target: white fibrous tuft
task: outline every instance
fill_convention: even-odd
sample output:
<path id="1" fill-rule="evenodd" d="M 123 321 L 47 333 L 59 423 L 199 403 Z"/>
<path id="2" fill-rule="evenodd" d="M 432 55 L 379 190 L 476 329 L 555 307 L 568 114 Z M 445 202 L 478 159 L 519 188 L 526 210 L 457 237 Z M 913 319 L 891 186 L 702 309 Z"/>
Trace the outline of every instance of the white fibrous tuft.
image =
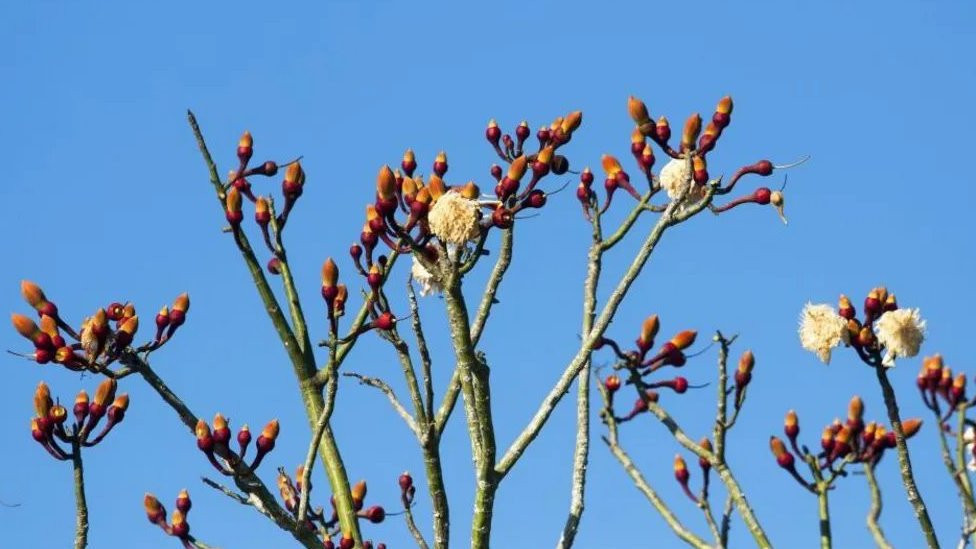
<path id="1" fill-rule="evenodd" d="M 478 238 L 480 234 L 479 220 L 480 218 L 478 201 L 465 198 L 456 192 L 447 192 L 434 203 L 429 212 L 427 218 L 432 233 L 446 243 L 461 245 Z"/>
<path id="2" fill-rule="evenodd" d="M 919 311 L 916 307 L 915 309 L 898 309 L 886 312 L 875 322 L 874 329 L 879 343 L 884 346 L 886 353 L 883 359 L 883 365 L 892 367 L 896 358 L 910 358 L 917 355 L 925 335 L 925 322 L 921 317 Z"/>
<path id="3" fill-rule="evenodd" d="M 822 362 L 829 364 L 832 349 L 843 343 L 848 346 L 850 336 L 846 320 L 842 317 L 829 305 L 808 303 L 803 307 L 800 317 L 799 335 L 803 348 L 815 353 Z"/>

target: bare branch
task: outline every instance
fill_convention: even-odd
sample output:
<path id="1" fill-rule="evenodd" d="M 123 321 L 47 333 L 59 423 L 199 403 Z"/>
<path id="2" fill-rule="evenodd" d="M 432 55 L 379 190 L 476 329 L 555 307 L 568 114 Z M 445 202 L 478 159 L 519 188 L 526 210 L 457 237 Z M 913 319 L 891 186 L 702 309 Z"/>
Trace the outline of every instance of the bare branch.
<path id="1" fill-rule="evenodd" d="M 414 418 L 404 407 L 395 394 L 392 388 L 385 382 L 378 378 L 366 376 L 355 372 L 343 372 L 343 376 L 356 378 L 361 384 L 376 388 L 383 392 L 387 397 L 394 409 L 406 423 L 409 429 L 420 439 L 421 433 Z"/>

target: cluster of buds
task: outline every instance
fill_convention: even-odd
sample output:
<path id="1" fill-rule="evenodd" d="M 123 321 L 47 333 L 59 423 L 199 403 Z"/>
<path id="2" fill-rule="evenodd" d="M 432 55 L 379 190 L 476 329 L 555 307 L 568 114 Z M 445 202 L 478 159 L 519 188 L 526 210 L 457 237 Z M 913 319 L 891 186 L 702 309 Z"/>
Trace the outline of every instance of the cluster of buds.
<path id="1" fill-rule="evenodd" d="M 268 160 L 256 166 L 249 166 L 253 153 L 253 136 L 246 130 L 239 140 L 237 151 L 239 162 L 238 168 L 230 174 L 230 183 L 224 188 L 225 218 L 235 232 L 239 231 L 243 218 L 242 204 L 245 197 L 255 205 L 255 220 L 265 233 L 265 240 L 272 249 L 268 233 L 268 226 L 271 222 L 270 199 L 253 194 L 249 178 L 253 176 L 274 177 L 283 166 L 285 171 L 282 183 L 282 193 L 284 200 L 284 208 L 276 219 L 278 231 L 283 229 L 290 213 L 298 199 L 302 194 L 305 181 L 305 174 L 299 159 L 280 166 L 276 161 Z"/>
<path id="2" fill-rule="evenodd" d="M 198 547 L 194 543 L 194 538 L 189 534 L 190 527 L 187 521 L 188 514 L 193 504 L 187 490 L 183 489 L 178 494 L 171 517 L 167 519 L 167 511 L 160 501 L 151 493 L 145 493 L 143 504 L 149 522 L 158 526 L 168 535 L 178 538 L 186 548 Z"/>
<path id="3" fill-rule="evenodd" d="M 351 549 L 354 545 L 354 540 L 350 537 L 343 535 L 336 529 L 339 520 L 334 498 L 329 498 L 332 506 L 331 514 L 327 518 L 322 507 L 308 508 L 304 526 L 311 530 L 317 530 L 324 533 L 323 547 L 330 548 Z M 277 484 L 280 496 L 286 509 L 297 519 L 302 495 L 306 489 L 311 496 L 312 485 L 303 486 L 302 481 L 304 474 L 304 465 L 299 465 L 295 471 L 295 481 L 280 467 L 278 471 Z M 366 481 L 361 480 L 353 485 L 350 490 L 353 507 L 358 516 L 374 524 L 382 523 L 388 514 L 381 505 L 364 506 L 367 489 Z M 374 547 L 372 541 L 364 540 L 362 547 Z M 379 543 L 376 549 L 385 548 L 385 544 Z M 335 536 L 339 537 L 338 544 L 331 539 Z"/>
<path id="4" fill-rule="evenodd" d="M 651 354 L 660 326 L 658 315 L 650 315 L 642 324 L 640 333 L 635 342 L 636 349 L 624 351 L 616 341 L 606 337 L 600 338 L 593 347 L 593 351 L 608 347 L 612 349 L 619 361 L 613 368 L 620 370 L 627 370 L 630 375 L 627 383 L 638 385 L 639 395 L 632 409 L 623 417 L 614 417 L 617 422 L 629 421 L 641 413 L 647 411 L 647 402 L 658 402 L 658 389 L 669 389 L 678 394 L 684 394 L 691 386 L 685 377 L 677 376 L 671 379 L 651 382 L 644 381 L 645 376 L 666 366 L 681 367 L 686 363 L 687 357 L 684 351 L 694 343 L 698 333 L 691 330 L 681 331 L 675 335 L 655 353 Z M 615 374 L 607 377 L 603 383 L 608 400 L 608 409 L 612 414 L 614 397 L 622 384 L 621 378 Z"/>
<path id="5" fill-rule="evenodd" d="M 35 283 L 26 280 L 21 282 L 21 292 L 27 302 L 37 311 L 39 322 L 35 322 L 25 315 L 15 313 L 10 317 L 15 330 L 34 345 L 34 352 L 21 355 L 40 364 L 54 362 L 74 371 L 102 371 L 121 356 L 132 344 L 139 326 L 139 318 L 133 305 L 114 302 L 104 308 L 100 308 L 90 317 L 85 318 L 77 331 L 61 318 L 54 303 L 48 300 L 41 288 Z M 154 351 L 168 341 L 185 321 L 189 305 L 189 296 L 184 293 L 177 297 L 171 308 L 163 307 L 155 318 L 157 329 L 154 339 L 136 348 L 136 352 Z"/>
<path id="6" fill-rule="evenodd" d="M 968 399 L 966 392 L 967 378 L 965 373 L 961 372 L 954 375 L 951 368 L 945 365 L 941 355 L 937 354 L 929 357 L 925 357 L 916 381 L 924 403 L 927 407 L 938 415 L 942 414 L 940 401 L 944 402 L 947 407 L 942 422 L 963 403 L 968 407 L 976 404 L 976 398 Z"/>
<path id="7" fill-rule="evenodd" d="M 72 458 L 72 454 L 61 447 L 58 441 L 68 444 L 72 448 L 91 447 L 101 442 L 115 426 L 123 421 L 129 404 L 129 397 L 125 393 L 116 395 L 117 383 L 114 379 L 106 379 L 97 388 L 92 400 L 83 389 L 77 396 L 71 412 L 74 420 L 68 425 L 69 412 L 65 406 L 52 400 L 49 387 L 43 382 L 39 383 L 33 396 L 35 415 L 31 420 L 31 435 L 50 455 L 59 460 L 67 460 Z M 104 416 L 107 420 L 97 435 L 92 435 Z"/>
<path id="8" fill-rule="evenodd" d="M 683 456 L 676 453 L 673 463 L 673 473 L 675 478 L 685 495 L 695 504 L 699 505 L 708 499 L 708 492 L 711 464 L 708 460 L 702 457 L 697 458 L 698 466 L 702 473 L 702 484 L 700 496 L 696 496 L 693 492 L 690 486 L 691 473 Z M 713 447 L 709 439 L 706 437 L 699 441 L 699 446 L 703 449 L 709 452 L 713 451 Z"/>
<path id="9" fill-rule="evenodd" d="M 710 121 L 702 129 L 703 119 L 697 112 L 691 115 L 685 120 L 677 150 L 670 145 L 671 129 L 667 118 L 662 116 L 655 123 L 645 103 L 633 96 L 628 99 L 628 112 L 635 125 L 631 138 L 631 152 L 640 171 L 644 174 L 652 194 L 663 188 L 671 200 L 683 200 L 687 197 L 701 198 L 706 185 L 711 181 L 708 169 L 708 155 L 715 147 L 724 130 L 729 126 L 734 105 L 730 95 L 719 99 Z M 766 205 L 772 204 L 786 222 L 783 212 L 784 200 L 782 189 L 774 191 L 762 186 L 749 194 L 732 200 L 722 206 L 711 206 L 712 211 L 717 214 L 747 203 Z M 725 187 L 716 187 L 716 194 L 729 194 L 741 178 L 751 174 L 769 177 L 776 168 L 787 168 L 793 165 L 776 166 L 768 160 L 762 160 L 739 168 Z M 610 163 L 616 169 L 608 170 L 604 161 L 607 178 L 605 183 L 607 191 L 606 210 L 617 187 L 622 187 L 639 200 L 639 196 L 629 185 L 629 178 L 619 167 L 619 163 Z M 671 158 L 656 178 L 651 171 L 655 161 L 651 141 Z M 594 199 L 588 185 L 581 180 L 578 196 L 587 215 Z"/>
<path id="10" fill-rule="evenodd" d="M 235 466 L 243 461 L 248 451 L 252 438 L 251 432 L 245 423 L 236 434 L 237 451 L 231 449 L 231 431 L 228 420 L 221 414 L 216 413 L 211 426 L 204 419 L 199 419 L 195 427 L 195 433 L 198 449 L 202 451 L 216 470 L 227 476 L 233 475 Z M 274 449 L 280 426 L 278 420 L 274 419 L 266 424 L 255 441 L 255 455 L 249 466 L 250 470 L 255 470 L 270 451 Z"/>
<path id="11" fill-rule="evenodd" d="M 770 448 L 779 466 L 791 474 L 794 479 L 807 489 L 813 490 L 816 483 L 808 482 L 796 469 L 796 458 L 800 458 L 819 471 L 828 471 L 836 474 L 835 465 L 839 459 L 845 463 L 865 463 L 873 466 L 883 457 L 885 450 L 896 447 L 896 436 L 894 431 L 877 422 L 864 423 L 864 404 L 860 396 L 854 396 L 849 402 L 846 421 L 842 422 L 838 418 L 823 428 L 820 443 L 820 450 L 814 453 L 806 446 L 798 443 L 800 428 L 799 420 L 795 411 L 791 410 L 787 413 L 784 422 L 784 434 L 789 444 L 774 436 L 770 438 Z M 912 438 L 920 429 L 923 422 L 919 419 L 913 418 L 902 421 L 902 427 L 905 438 Z"/>
<path id="12" fill-rule="evenodd" d="M 837 311 L 825 304 L 805 306 L 801 314 L 799 334 L 803 347 L 817 354 L 823 362 L 828 363 L 833 348 L 843 344 L 854 348 L 862 361 L 871 366 L 893 366 L 896 358 L 908 358 L 916 356 L 924 339 L 925 322 L 920 316 L 918 309 L 900 308 L 894 295 L 881 285 L 871 290 L 864 299 L 862 318 L 858 318 L 856 308 L 846 295 L 840 295 Z"/>

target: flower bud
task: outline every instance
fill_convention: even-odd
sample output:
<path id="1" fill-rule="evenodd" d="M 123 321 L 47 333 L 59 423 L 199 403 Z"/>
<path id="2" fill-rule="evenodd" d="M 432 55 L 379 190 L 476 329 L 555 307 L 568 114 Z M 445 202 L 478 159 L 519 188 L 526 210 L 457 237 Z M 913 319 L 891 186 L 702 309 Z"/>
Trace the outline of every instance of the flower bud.
<path id="1" fill-rule="evenodd" d="M 863 417 L 864 406 L 863 401 L 859 396 L 855 395 L 850 401 L 848 407 L 848 421 L 861 421 Z"/>
<path id="2" fill-rule="evenodd" d="M 21 280 L 21 293 L 24 298 L 38 313 L 57 318 L 58 314 L 58 310 L 55 304 L 49 301 L 46 297 L 43 291 L 36 283 L 26 280 Z"/>
<path id="3" fill-rule="evenodd" d="M 433 173 L 439 177 L 443 177 L 448 169 L 447 157 L 445 151 L 441 151 L 436 155 L 433 167 Z"/>
<path id="4" fill-rule="evenodd" d="M 621 380 L 619 376 L 613 373 L 604 380 L 604 385 L 608 393 L 612 394 L 619 390 L 621 386 Z"/>
<path id="5" fill-rule="evenodd" d="M 681 151 L 687 151 L 694 150 L 696 141 L 701 130 L 702 119 L 698 113 L 694 113 L 686 120 L 682 134 L 681 143 Z"/>
<path id="6" fill-rule="evenodd" d="M 731 96 L 725 95 L 718 103 L 714 114 L 712 120 L 715 125 L 721 129 L 723 129 L 728 126 L 730 122 L 730 118 L 733 108 L 733 102 Z"/>
<path id="7" fill-rule="evenodd" d="M 166 519 L 166 511 L 165 509 L 155 496 L 150 493 L 146 493 L 144 497 L 144 507 L 148 519 L 151 523 L 156 524 L 165 523 Z"/>
<path id="8" fill-rule="evenodd" d="M 378 505 L 375 505 L 368 508 L 363 512 L 363 516 L 372 523 L 376 524 L 382 522 L 386 516 L 384 508 Z"/>
<path id="9" fill-rule="evenodd" d="M 413 481 L 412 476 L 407 472 L 403 472 L 398 478 L 398 483 L 400 487 L 402 492 L 408 491 L 413 485 Z"/>
<path id="10" fill-rule="evenodd" d="M 88 415 L 89 411 L 89 398 L 87 392 L 83 390 L 81 390 L 76 397 L 73 407 L 73 412 L 75 419 L 78 424 L 83 424 L 85 419 Z"/>
<path id="11" fill-rule="evenodd" d="M 278 436 L 280 428 L 279 421 L 275 419 L 269 422 L 262 430 L 261 434 L 257 437 L 256 446 L 259 454 L 265 454 L 269 452 L 274 448 L 276 439 Z"/>
<path id="12" fill-rule="evenodd" d="M 213 427 L 212 437 L 215 444 L 226 446 L 230 438 L 230 431 L 227 420 L 222 414 L 218 412 L 215 415 L 212 423 Z"/>
<path id="13" fill-rule="evenodd" d="M 686 462 L 680 454 L 676 454 L 673 465 L 673 469 L 675 478 L 682 486 L 686 486 L 690 477 L 690 473 L 687 468 Z"/>
<path id="14" fill-rule="evenodd" d="M 644 126 L 651 122 L 649 113 L 647 108 L 643 101 L 631 95 L 628 99 L 628 112 L 631 118 L 638 127 Z"/>
<path id="15" fill-rule="evenodd" d="M 249 131 L 244 131 L 239 141 L 237 149 L 237 155 L 241 163 L 242 164 L 246 164 L 252 156 L 253 152 L 253 138 Z"/>
<path id="16" fill-rule="evenodd" d="M 848 320 L 854 319 L 856 315 L 856 312 L 850 300 L 847 296 L 842 294 L 839 299 L 838 306 L 838 314 L 842 317 Z"/>
<path id="17" fill-rule="evenodd" d="M 188 491 L 186 489 L 182 489 L 179 493 L 176 502 L 176 508 L 184 514 L 184 515 L 189 512 L 192 506 L 192 502 L 189 495 Z"/>
<path id="18" fill-rule="evenodd" d="M 93 398 L 92 407 L 96 406 L 103 407 L 107 406 L 109 402 L 114 400 L 117 387 L 117 380 L 109 378 L 101 382 L 97 388 Z"/>
<path id="19" fill-rule="evenodd" d="M 677 350 L 684 350 L 694 344 L 698 332 L 691 330 L 685 330 L 673 336 L 670 342 Z"/>
<path id="20" fill-rule="evenodd" d="M 262 196 L 256 198 L 255 207 L 255 220 L 258 225 L 265 228 L 270 222 L 271 217 L 270 210 L 270 206 L 267 199 Z"/>
<path id="21" fill-rule="evenodd" d="M 351 487 L 351 497 L 356 508 L 360 509 L 367 493 L 367 485 L 365 480 L 360 480 Z"/>
<path id="22" fill-rule="evenodd" d="M 47 418 L 53 405 L 50 390 L 48 386 L 45 382 L 41 381 L 37 386 L 34 393 L 33 400 L 35 412 L 38 418 Z"/>
<path id="23" fill-rule="evenodd" d="M 189 534 L 189 525 L 186 521 L 186 518 L 184 513 L 178 509 L 175 509 L 172 514 L 171 523 L 171 527 L 172 535 L 179 538 L 186 538 Z"/>
<path id="24" fill-rule="evenodd" d="M 380 199 L 385 200 L 395 199 L 396 197 L 397 186 L 396 179 L 393 172 L 389 166 L 384 165 L 380 170 L 377 177 L 376 185 L 377 195 Z"/>
<path id="25" fill-rule="evenodd" d="M 209 425 L 204 420 L 199 419 L 194 429 L 197 440 L 197 445 L 200 450 L 206 453 L 212 452 L 213 446 L 213 440 Z"/>
<path id="26" fill-rule="evenodd" d="M 787 414 L 784 421 L 784 433 L 791 442 L 795 444 L 796 439 L 800 431 L 800 427 L 798 423 L 798 417 L 795 411 L 791 409 Z"/>
<path id="27" fill-rule="evenodd" d="M 129 399 L 128 394 L 124 393 L 117 396 L 107 410 L 107 418 L 110 423 L 115 424 L 122 422 L 129 405 Z"/>
<path id="28" fill-rule="evenodd" d="M 654 344 L 654 340 L 659 330 L 660 325 L 658 315 L 655 314 L 648 317 L 643 321 L 640 334 L 636 342 L 639 349 L 642 353 L 646 353 Z"/>
<path id="29" fill-rule="evenodd" d="M 238 227 L 243 219 L 242 206 L 242 198 L 240 192 L 236 187 L 232 187 L 226 194 L 225 203 L 225 217 L 232 227 Z"/>
<path id="30" fill-rule="evenodd" d="M 785 469 L 790 470 L 794 468 L 794 456 L 787 449 L 782 440 L 774 436 L 770 437 L 770 448 L 779 466 Z"/>
<path id="31" fill-rule="evenodd" d="M 401 168 L 408 178 L 412 178 L 417 165 L 414 152 L 410 149 L 407 149 L 404 154 L 402 158 L 401 164 Z"/>
<path id="32" fill-rule="evenodd" d="M 321 292 L 324 299 L 328 302 L 332 302 L 337 292 L 336 286 L 338 281 L 339 272 L 336 264 L 330 256 L 324 263 L 321 272 Z"/>
<path id="33" fill-rule="evenodd" d="M 708 437 L 703 437 L 699 442 L 699 446 L 705 450 L 709 452 L 713 452 L 713 446 Z M 710 470 L 711 466 L 708 460 L 702 457 L 699 457 L 699 465 L 702 470 L 706 473 Z"/>
<path id="34" fill-rule="evenodd" d="M 131 316 L 123 321 L 115 335 L 115 342 L 118 348 L 123 348 L 132 343 L 134 336 L 138 329 L 138 316 Z"/>
<path id="35" fill-rule="evenodd" d="M 303 187 L 305 180 L 305 173 L 299 161 L 296 161 L 288 165 L 282 184 L 282 192 L 286 200 L 292 202 L 298 199 L 301 195 L 303 191 Z"/>
<path id="36" fill-rule="evenodd" d="M 240 429 L 236 437 L 238 443 L 240 456 L 244 456 L 252 438 L 248 425 L 244 424 Z"/>
<path id="37" fill-rule="evenodd" d="M 922 425 L 922 420 L 918 418 L 907 418 L 902 423 L 902 428 L 904 435 L 906 439 L 913 437 L 914 435 L 918 433 Z"/>

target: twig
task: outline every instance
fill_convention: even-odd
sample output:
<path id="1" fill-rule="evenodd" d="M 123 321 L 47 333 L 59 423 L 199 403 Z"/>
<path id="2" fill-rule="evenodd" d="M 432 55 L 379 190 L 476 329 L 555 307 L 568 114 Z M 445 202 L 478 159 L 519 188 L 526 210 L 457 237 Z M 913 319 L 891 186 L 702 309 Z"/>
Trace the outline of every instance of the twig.
<path id="1" fill-rule="evenodd" d="M 720 536 L 719 541 L 720 547 L 728 547 L 728 539 L 731 523 L 731 517 L 733 510 L 733 500 L 731 496 L 727 496 L 723 510 L 720 531 Z"/>
<path id="2" fill-rule="evenodd" d="M 381 379 L 367 376 L 354 372 L 344 372 L 343 376 L 356 378 L 362 384 L 378 389 L 386 395 L 391 404 L 394 409 L 406 423 L 408 427 L 419 439 L 421 434 L 416 422 L 409 412 L 405 408 L 396 396 L 392 388 L 385 382 Z"/>
<path id="3" fill-rule="evenodd" d="M 76 508 L 76 531 L 74 543 L 74 549 L 86 549 L 88 542 L 88 536 L 89 524 L 83 465 L 81 454 L 81 443 L 76 437 L 72 442 L 72 450 L 71 459 L 73 467 L 73 479 Z"/>
<path id="4" fill-rule="evenodd" d="M 419 549 L 428 549 L 429 547 L 423 535 L 418 528 L 415 522 L 413 515 L 412 510 L 410 505 L 406 505 L 404 509 L 405 522 Z"/>
<path id="5" fill-rule="evenodd" d="M 879 521 L 882 510 L 882 501 L 880 489 L 874 474 L 874 464 L 870 463 L 865 463 L 863 467 L 864 473 L 869 487 L 871 503 L 866 519 L 867 526 L 873 537 L 875 542 L 880 549 L 892 549 L 880 526 Z"/>
<path id="6" fill-rule="evenodd" d="M 888 379 L 886 367 L 879 363 L 874 366 L 882 391 L 890 423 L 895 434 L 896 444 L 896 449 L 900 467 L 899 468 L 908 499 L 913 508 L 916 518 L 926 539 L 927 546 L 931 549 L 937 549 L 939 544 L 925 504 L 916 485 L 895 395 L 894 391 Z"/>
<path id="7" fill-rule="evenodd" d="M 301 477 L 299 480 L 301 484 L 301 492 L 296 520 L 298 524 L 304 524 L 307 516 L 310 491 L 310 483 L 311 475 L 321 438 L 330 419 L 331 413 L 331 407 L 323 410 L 316 422 L 306 455 Z"/>

